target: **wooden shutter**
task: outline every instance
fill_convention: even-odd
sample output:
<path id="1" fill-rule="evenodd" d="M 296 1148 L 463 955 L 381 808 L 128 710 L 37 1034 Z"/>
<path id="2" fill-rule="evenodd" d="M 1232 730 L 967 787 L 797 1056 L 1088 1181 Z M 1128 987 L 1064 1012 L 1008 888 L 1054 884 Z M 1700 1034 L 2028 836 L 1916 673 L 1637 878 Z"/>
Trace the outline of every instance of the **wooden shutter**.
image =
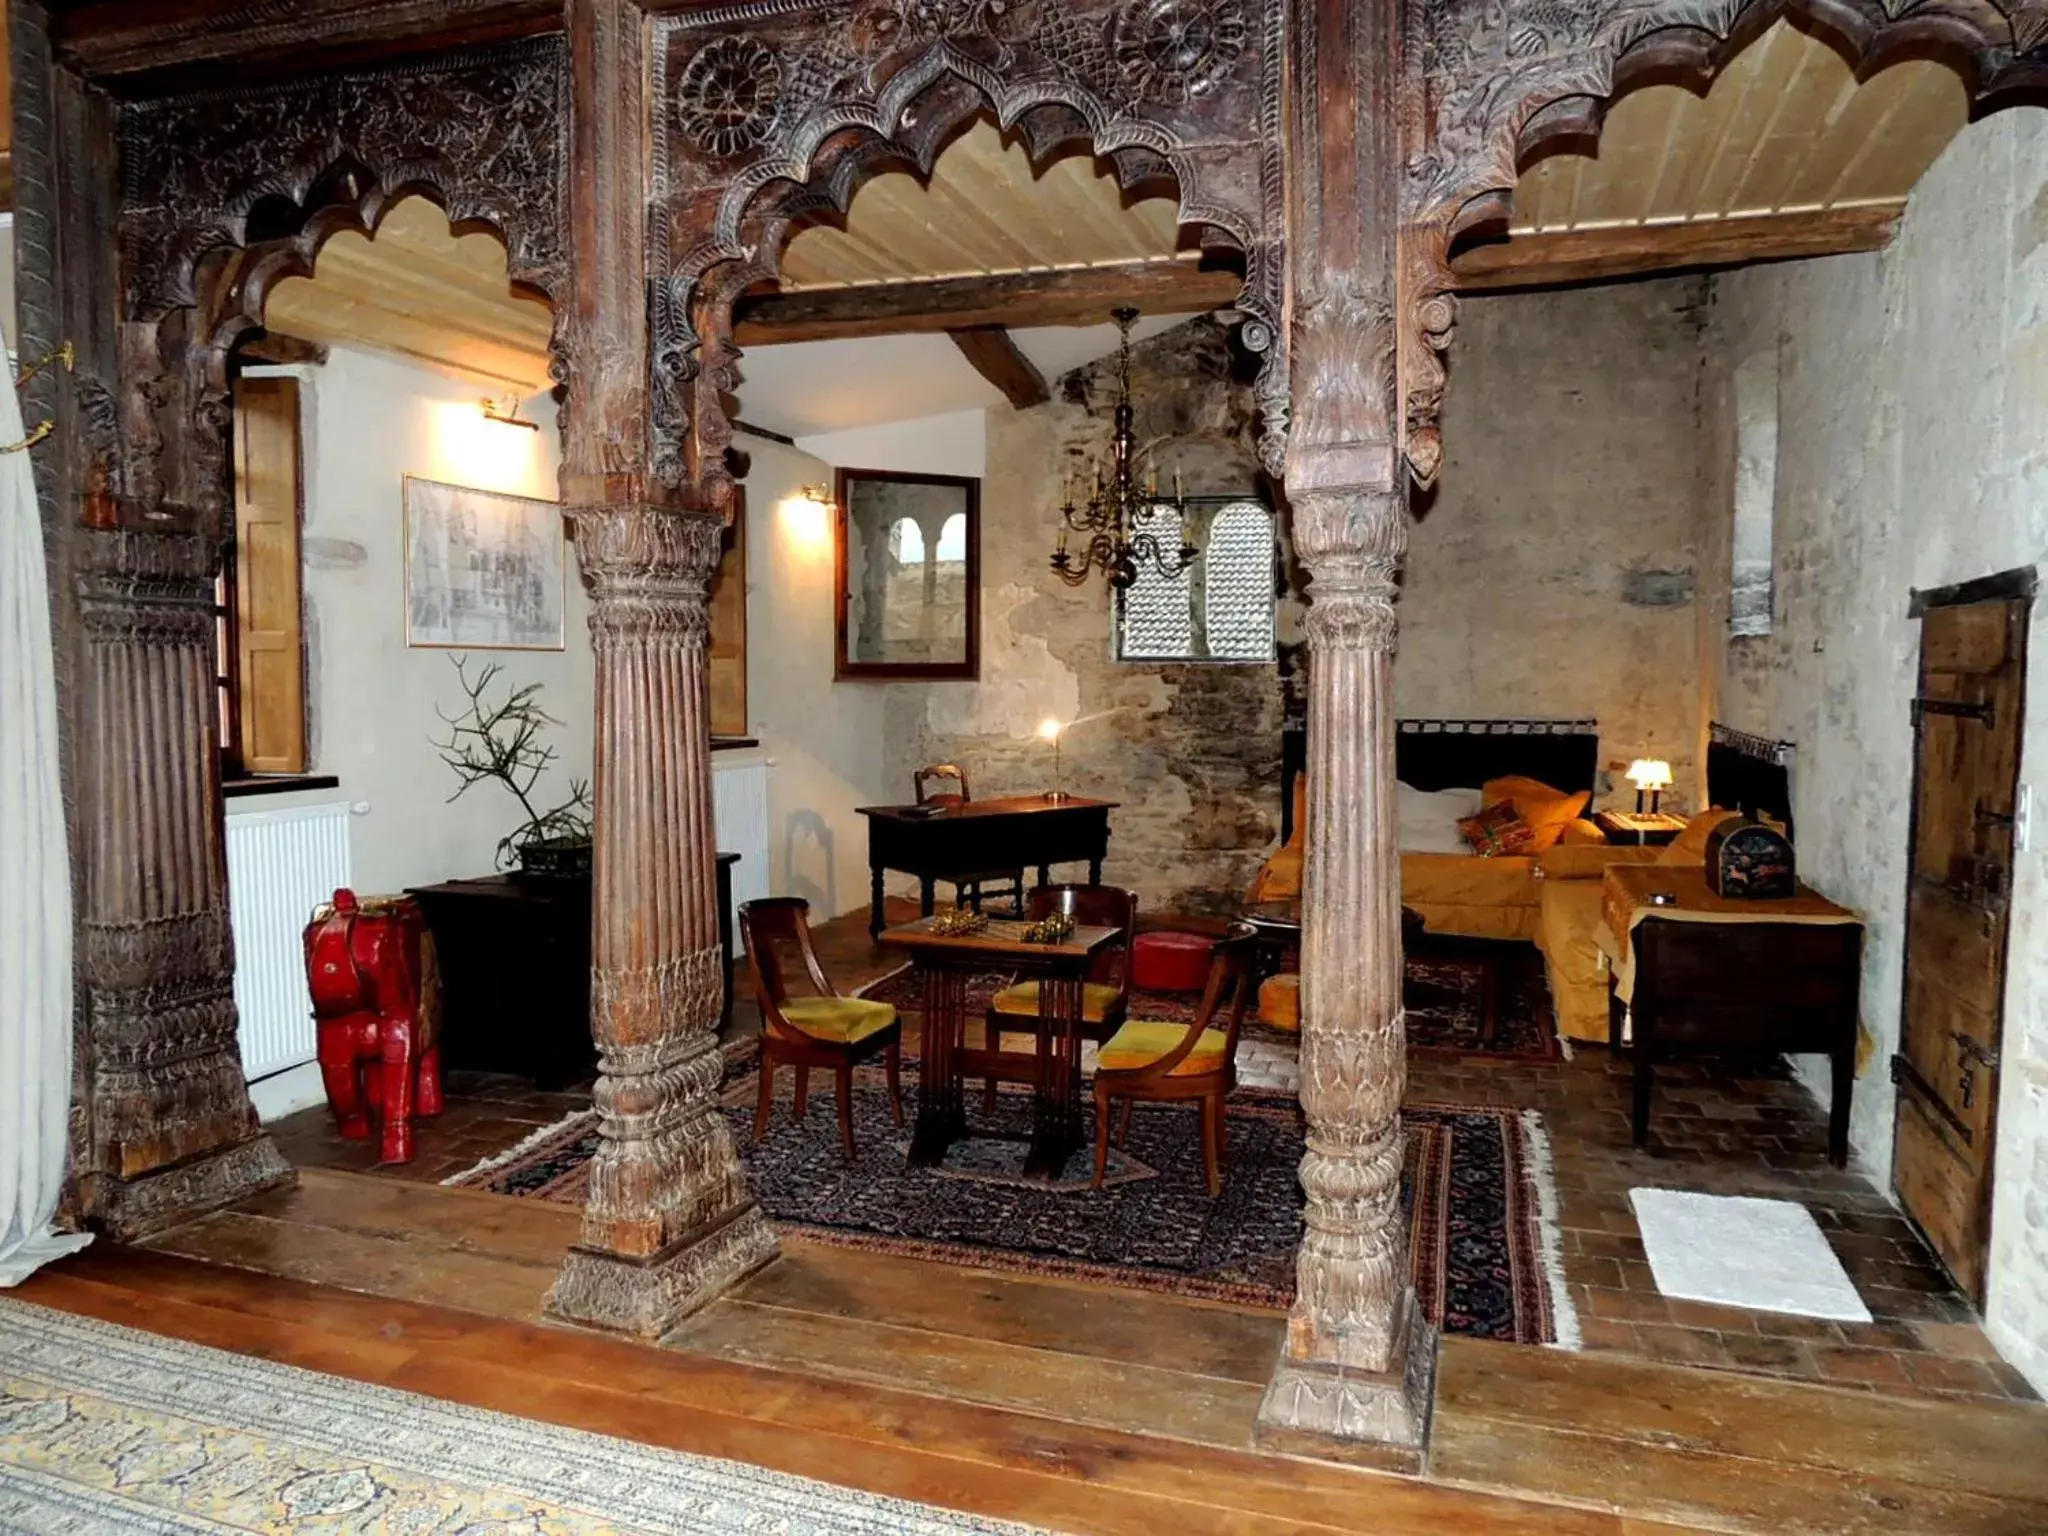
<path id="1" fill-rule="evenodd" d="M 748 735 L 746 649 L 746 508 L 744 488 L 736 489 L 733 518 L 726 535 L 725 549 L 711 588 L 709 653 L 710 691 L 710 731 L 716 736 L 743 736 Z"/>
<path id="2" fill-rule="evenodd" d="M 236 591 L 240 704 L 240 744 L 244 768 L 251 773 L 292 773 L 306 770 L 300 529 L 302 502 L 299 381 L 289 377 L 242 378 L 235 386 Z"/>

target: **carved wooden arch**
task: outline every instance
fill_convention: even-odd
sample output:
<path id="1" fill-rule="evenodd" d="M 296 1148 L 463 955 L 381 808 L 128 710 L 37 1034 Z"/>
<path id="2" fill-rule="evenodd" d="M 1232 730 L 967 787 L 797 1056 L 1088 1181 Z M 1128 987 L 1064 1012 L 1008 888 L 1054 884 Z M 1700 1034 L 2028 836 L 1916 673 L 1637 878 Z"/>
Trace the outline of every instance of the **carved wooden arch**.
<path id="1" fill-rule="evenodd" d="M 844 211 L 860 182 L 883 163 L 908 163 L 927 174 L 951 138 L 984 110 L 1021 136 L 1034 161 L 1075 142 L 1110 160 L 1124 188 L 1171 176 L 1180 194 L 1179 222 L 1202 228 L 1204 244 L 1236 248 L 1245 258 L 1244 341 L 1265 360 L 1257 392 L 1265 427 L 1262 455 L 1277 474 L 1287 427 L 1282 157 L 1283 0 L 887 0 L 863 6 L 759 0 L 657 19 L 651 65 L 656 115 L 650 253 L 655 472 L 664 483 L 712 506 L 726 506 L 732 486 L 723 459 L 730 432 L 724 399 L 738 384 L 731 309 L 747 287 L 776 275 L 789 227 L 806 213 Z"/>
<path id="2" fill-rule="evenodd" d="M 1418 96 L 1409 118 L 1403 213 L 1401 363 L 1404 396 L 1403 447 L 1414 479 L 1428 485 L 1440 467 L 1444 360 L 1456 317 L 1448 255 L 1456 235 L 1507 212 L 1520 167 L 1547 147 L 1596 135 L 1612 101 L 1645 83 L 1678 83 L 1702 92 L 1741 49 L 1781 16 L 1811 28 L 1841 50 L 1861 79 L 1907 57 L 1939 56 L 1959 69 L 1978 114 L 2018 102 L 2048 99 L 2048 0 L 1616 0 L 1563 4 L 1553 0 L 1414 0 L 1427 34 Z"/>
<path id="3" fill-rule="evenodd" d="M 98 441 L 124 522 L 216 533 L 226 510 L 228 408 L 227 354 L 239 337 L 260 322 L 266 293 L 283 276 L 312 274 L 320 246 L 342 228 L 372 235 L 392 205 L 418 194 L 438 204 L 458 232 L 487 228 L 505 243 L 510 280 L 556 302 L 565 295 L 569 111 L 567 49 L 558 34 L 505 45 L 263 85 L 127 103 L 118 116 L 122 309 L 118 442 Z M 551 347 L 551 365 L 561 377 L 560 350 Z"/>

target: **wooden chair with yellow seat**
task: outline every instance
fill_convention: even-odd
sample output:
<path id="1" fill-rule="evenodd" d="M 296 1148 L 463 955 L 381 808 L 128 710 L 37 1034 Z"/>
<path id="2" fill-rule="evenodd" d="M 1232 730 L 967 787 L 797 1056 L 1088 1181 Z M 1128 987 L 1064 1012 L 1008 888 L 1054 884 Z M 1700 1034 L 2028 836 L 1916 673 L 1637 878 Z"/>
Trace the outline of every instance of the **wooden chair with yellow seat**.
<path id="1" fill-rule="evenodd" d="M 848 1162 L 857 1157 L 852 1118 L 852 1073 L 855 1066 L 880 1054 L 884 1059 L 893 1117 L 898 1127 L 904 1124 L 900 1082 L 901 1024 L 895 1008 L 887 1003 L 839 994 L 823 970 L 810 937 L 807 900 L 779 896 L 746 902 L 738 910 L 739 924 L 762 1017 L 758 1100 L 753 1139 L 758 1142 L 765 1132 L 772 1109 L 775 1067 L 785 1062 L 795 1068 L 794 1115 L 801 1120 L 806 1112 L 809 1068 L 816 1066 L 834 1071 L 842 1144 Z M 814 992 L 795 993 L 789 972 L 792 960 L 799 964 Z"/>
<path id="2" fill-rule="evenodd" d="M 1113 1105 L 1122 1099 L 1124 1108 L 1117 1136 L 1119 1146 L 1127 1138 L 1132 1103 L 1199 1100 L 1205 1182 L 1212 1198 L 1222 1191 L 1222 1162 L 1226 1151 L 1225 1100 L 1236 1084 L 1235 1051 L 1248 1006 L 1259 944 L 1249 929 L 1239 927 L 1214 949 L 1209 976 L 1194 1020 L 1189 1023 L 1137 1020 L 1127 1023 L 1100 1048 L 1094 1080 L 1097 1126 L 1094 1186 L 1100 1188 L 1106 1175 Z M 1223 1029 L 1212 1027 L 1218 1008 L 1229 1008 Z"/>
<path id="3" fill-rule="evenodd" d="M 1030 891 L 1025 916 L 1035 922 L 1062 911 L 1078 925 L 1115 927 L 1121 935 L 1098 950 L 1083 984 L 1083 1038 L 1099 1042 L 1111 1037 L 1126 1021 L 1130 991 L 1130 948 L 1137 921 L 1137 894 L 1119 887 L 1058 883 Z M 1016 983 L 996 993 L 986 1014 L 984 1042 L 989 1064 L 984 1093 L 986 1109 L 993 1110 L 998 1080 L 1035 1082 L 1036 1056 L 1003 1052 L 1002 1038 L 1005 1033 L 1037 1032 L 1040 1005 L 1038 981 Z M 1016 1055 L 1016 1062 L 1002 1062 L 999 1053 Z"/>

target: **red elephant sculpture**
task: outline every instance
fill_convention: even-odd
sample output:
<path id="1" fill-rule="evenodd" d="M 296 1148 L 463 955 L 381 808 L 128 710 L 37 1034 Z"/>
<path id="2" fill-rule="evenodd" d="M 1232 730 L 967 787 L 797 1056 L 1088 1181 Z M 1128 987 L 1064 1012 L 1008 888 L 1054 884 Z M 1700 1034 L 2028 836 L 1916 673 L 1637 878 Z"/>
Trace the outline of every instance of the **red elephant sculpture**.
<path id="1" fill-rule="evenodd" d="M 380 1161 L 406 1164 L 414 1158 L 413 1117 L 438 1115 L 443 1107 L 437 1029 L 440 1004 L 432 941 L 417 903 L 407 896 L 359 900 L 350 889 L 338 889 L 331 904 L 317 910 L 303 937 L 318 1036 L 317 1055 L 328 1097 L 344 1139 L 368 1139 L 374 1122 L 380 1131 Z"/>

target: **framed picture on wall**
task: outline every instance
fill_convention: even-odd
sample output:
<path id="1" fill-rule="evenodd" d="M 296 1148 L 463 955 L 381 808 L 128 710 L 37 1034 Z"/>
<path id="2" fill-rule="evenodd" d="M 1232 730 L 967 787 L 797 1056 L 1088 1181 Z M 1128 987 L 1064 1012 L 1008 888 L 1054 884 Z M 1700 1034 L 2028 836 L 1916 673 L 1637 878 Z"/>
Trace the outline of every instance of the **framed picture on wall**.
<path id="1" fill-rule="evenodd" d="M 453 485 L 408 475 L 403 480 L 407 645 L 414 647 L 540 650 L 564 650 L 565 551 L 563 514 L 557 502 Z"/>

